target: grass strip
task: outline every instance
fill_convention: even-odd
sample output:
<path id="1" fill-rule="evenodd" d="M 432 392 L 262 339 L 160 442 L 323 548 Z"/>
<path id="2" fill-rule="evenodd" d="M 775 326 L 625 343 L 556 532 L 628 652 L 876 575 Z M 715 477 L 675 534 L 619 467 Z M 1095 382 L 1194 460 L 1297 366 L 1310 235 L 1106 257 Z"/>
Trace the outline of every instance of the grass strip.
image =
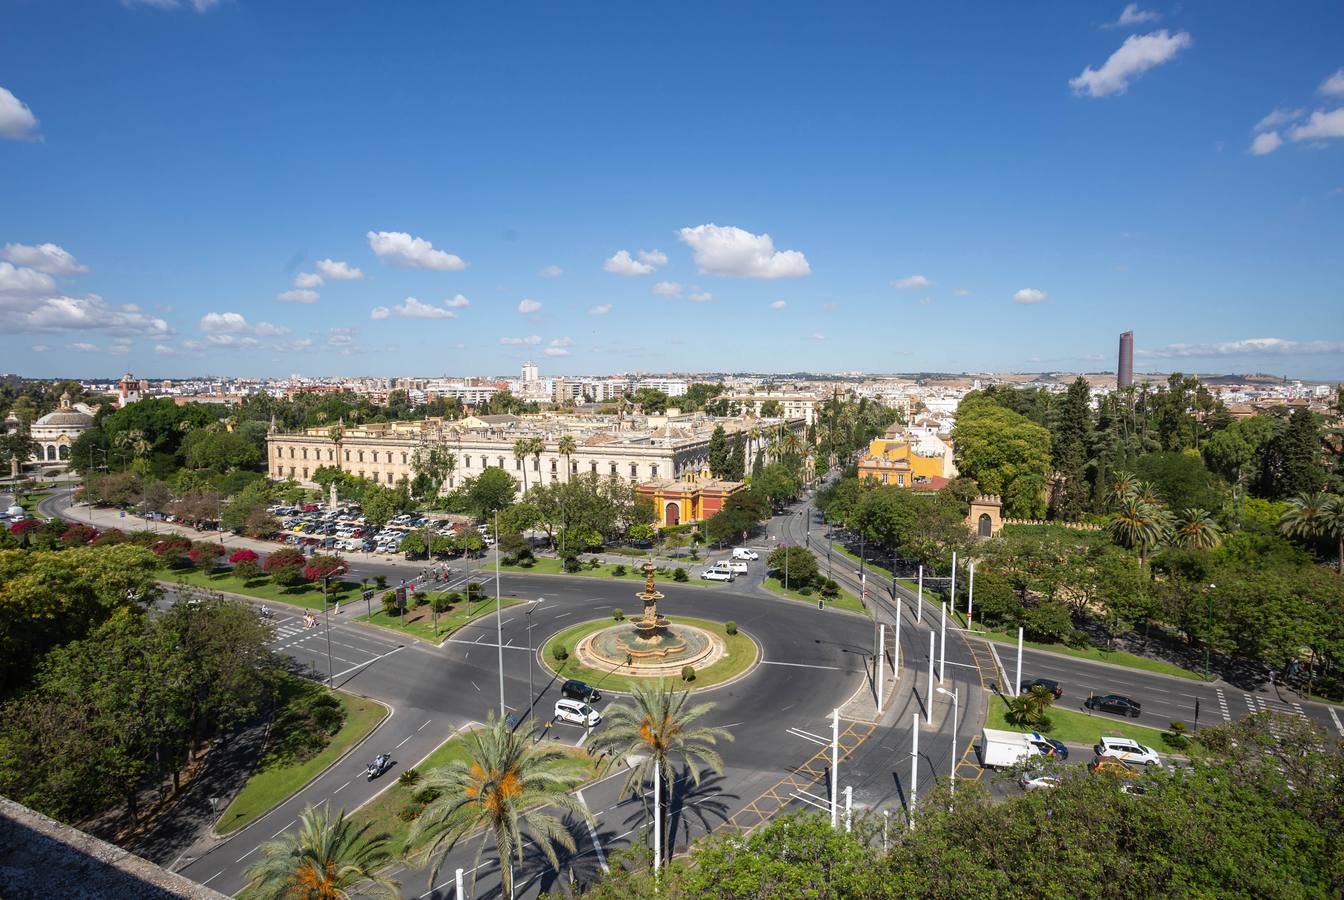
<path id="1" fill-rule="evenodd" d="M 1051 738 L 1069 743 L 1093 746 L 1104 736 L 1129 738 L 1151 747 L 1161 753 L 1175 752 L 1162 740 L 1163 730 L 1138 724 L 1104 713 L 1091 714 L 1052 706 L 1046 714 L 1051 724 L 1049 730 L 1040 732 Z M 1004 699 L 998 695 L 990 698 L 985 727 L 1017 732 L 1031 732 L 1039 729 L 1009 724 L 1005 718 L 1007 709 Z M 1184 755 L 1198 754 L 1198 745 L 1192 743 L 1188 748 L 1178 751 Z"/>
<path id="2" fill-rule="evenodd" d="M 491 597 L 469 604 L 464 600 L 453 605 L 450 610 L 437 616 L 437 630 L 430 604 L 435 596 L 443 596 L 439 591 L 425 594 L 430 601 L 419 607 L 409 609 L 404 617 L 389 615 L 379 600 L 372 604 L 372 614 L 365 613 L 357 616 L 356 621 L 372 624 L 400 634 L 407 633 L 426 640 L 436 642 L 442 640 L 469 623 L 496 611 L 495 598 Z M 500 608 L 505 609 L 526 602 L 518 598 L 501 597 Z M 357 602 L 356 609 L 366 605 Z"/>
<path id="3" fill-rule="evenodd" d="M 864 606 L 856 596 L 842 589 L 838 597 L 834 598 L 824 598 L 814 589 L 810 595 L 803 595 L 799 590 L 792 588 L 786 590 L 781 579 L 772 575 L 766 577 L 762 585 L 765 589 L 778 596 L 811 604 L 816 605 L 819 600 L 824 600 L 826 606 L 849 610 L 862 613 L 866 613 Z"/>
<path id="4" fill-rule="evenodd" d="M 235 593 L 263 600 L 285 603 L 322 611 L 324 602 L 321 583 L 303 585 L 291 588 L 283 587 L 267 577 L 245 580 L 234 576 L 231 570 L 218 570 L 208 572 L 192 568 L 170 569 L 170 579 L 198 588 Z M 347 581 L 334 581 L 329 584 L 327 596 L 330 601 L 348 602 L 361 596 L 362 592 L 360 583 Z"/>

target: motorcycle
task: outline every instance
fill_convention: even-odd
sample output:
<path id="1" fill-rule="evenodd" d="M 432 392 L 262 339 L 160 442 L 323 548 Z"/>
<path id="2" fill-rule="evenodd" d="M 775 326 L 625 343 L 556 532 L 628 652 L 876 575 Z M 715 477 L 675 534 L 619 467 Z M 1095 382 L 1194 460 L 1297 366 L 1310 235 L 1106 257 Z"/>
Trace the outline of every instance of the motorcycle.
<path id="1" fill-rule="evenodd" d="M 376 756 L 372 762 L 367 766 L 364 775 L 370 780 L 384 773 L 391 765 L 392 760 L 389 754 L 384 753 Z"/>

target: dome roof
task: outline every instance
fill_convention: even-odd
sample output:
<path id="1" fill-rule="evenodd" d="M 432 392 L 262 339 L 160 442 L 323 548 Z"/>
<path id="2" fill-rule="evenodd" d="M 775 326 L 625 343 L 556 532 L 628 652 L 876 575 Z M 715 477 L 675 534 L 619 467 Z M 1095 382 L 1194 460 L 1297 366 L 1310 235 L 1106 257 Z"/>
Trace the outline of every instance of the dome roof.
<path id="1" fill-rule="evenodd" d="M 93 417 L 72 408 L 67 407 L 55 411 L 39 418 L 34 425 L 38 426 L 67 427 L 91 428 L 95 422 Z"/>

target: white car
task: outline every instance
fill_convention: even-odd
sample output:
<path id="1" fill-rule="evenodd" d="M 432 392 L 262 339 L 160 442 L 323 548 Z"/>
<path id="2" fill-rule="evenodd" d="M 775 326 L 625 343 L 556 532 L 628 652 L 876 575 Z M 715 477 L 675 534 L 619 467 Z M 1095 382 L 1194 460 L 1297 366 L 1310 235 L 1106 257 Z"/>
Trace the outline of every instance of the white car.
<path id="1" fill-rule="evenodd" d="M 734 581 L 734 573 L 724 566 L 714 566 L 705 569 L 700 573 L 700 578 L 704 580 L 728 582 Z"/>
<path id="2" fill-rule="evenodd" d="M 749 548 L 741 547 L 733 548 L 732 555 L 733 560 L 755 561 L 759 559 L 759 555 L 756 551 Z"/>
<path id="3" fill-rule="evenodd" d="M 1128 738 L 1103 736 L 1093 749 L 1098 759 L 1114 759 L 1130 765 L 1152 765 L 1161 767 L 1162 763 L 1159 754 L 1153 749 Z"/>
<path id="4" fill-rule="evenodd" d="M 745 574 L 749 571 L 747 563 L 743 560 L 739 559 L 730 559 L 715 566 L 721 568 L 726 568 L 734 574 Z"/>
<path id="5" fill-rule="evenodd" d="M 1050 774 L 1043 770 L 1028 770 L 1022 772 L 1018 780 L 1021 787 L 1026 791 L 1031 791 L 1040 789 L 1055 788 L 1059 782 L 1058 776 Z"/>
<path id="6" fill-rule="evenodd" d="M 602 721 L 602 714 L 582 701 L 567 699 L 560 699 L 555 702 L 554 709 L 554 716 L 556 720 L 587 727 L 594 727 Z"/>

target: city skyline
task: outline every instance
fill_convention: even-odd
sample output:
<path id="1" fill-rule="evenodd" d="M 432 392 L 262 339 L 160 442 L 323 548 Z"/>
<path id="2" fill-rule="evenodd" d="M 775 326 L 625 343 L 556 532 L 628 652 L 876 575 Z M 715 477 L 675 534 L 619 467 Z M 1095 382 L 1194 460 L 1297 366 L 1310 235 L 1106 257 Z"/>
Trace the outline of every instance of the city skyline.
<path id="1" fill-rule="evenodd" d="M 0 44 L 0 165 L 15 173 L 0 220 L 0 353 L 8 370 L 36 377 L 152 372 L 159 378 L 213 372 L 242 376 L 509 373 L 531 358 L 551 375 L 624 371 L 1101 372 L 1114 366 L 1116 334 L 1135 330 L 1134 371 L 1260 372 L 1312 379 L 1344 378 L 1344 335 L 1337 315 L 1344 229 L 1344 54 L 1336 46 L 1344 12 L 1325 3 L 1273 17 L 1249 6 L 1104 5 L 1061 11 L 1039 5 L 978 12 L 974 21 L 938 11 L 867 6 L 848 19 L 798 7 L 699 7 L 666 18 L 642 11 L 620 19 L 539 9 L 522 24 L 488 9 L 362 9 L 327 18 L 247 2 L 107 3 L 88 4 L 73 25 L 57 4 L 19 5 Z M 67 49 L 58 59 L 42 50 L 59 33 Z"/>

